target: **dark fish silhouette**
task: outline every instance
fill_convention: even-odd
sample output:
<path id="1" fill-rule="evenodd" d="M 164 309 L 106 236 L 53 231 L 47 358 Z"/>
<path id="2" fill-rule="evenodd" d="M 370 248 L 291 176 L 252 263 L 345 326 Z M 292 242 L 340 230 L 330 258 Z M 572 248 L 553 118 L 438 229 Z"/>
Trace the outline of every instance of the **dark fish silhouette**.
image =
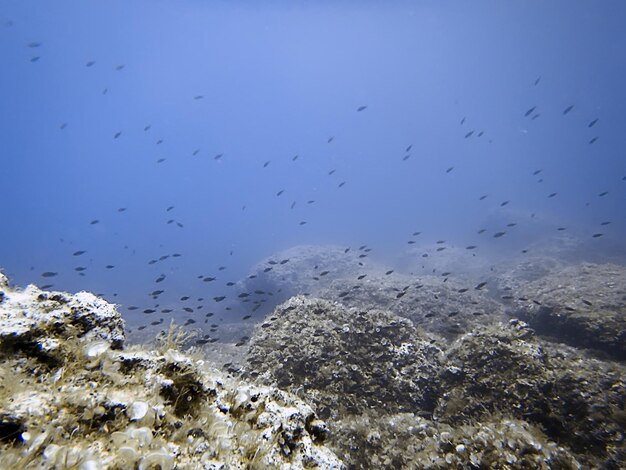
<path id="1" fill-rule="evenodd" d="M 194 100 L 199 100 L 204 98 L 204 96 L 202 95 L 196 95 L 195 97 L 194 95 Z"/>
<path id="2" fill-rule="evenodd" d="M 602 197 L 607 195 L 609 193 L 608 191 L 604 191 L 604 192 L 598 194 L 598 197 Z"/>
<path id="3" fill-rule="evenodd" d="M 79 256 L 87 252 L 85 251 L 87 250 L 80 250 L 75 252 L 74 251 L 73 256 Z"/>
<path id="4" fill-rule="evenodd" d="M 571 112 L 574 107 L 574 105 L 572 105 L 568 106 L 568 107 L 564 109 L 563 114 L 564 115 L 569 114 L 567 113 Z"/>
<path id="5" fill-rule="evenodd" d="M 281 190 L 277 192 L 276 195 L 277 196 L 279 196 L 283 194 L 284 192 L 284 190 Z"/>
<path id="6" fill-rule="evenodd" d="M 450 173 L 454 168 L 455 167 L 449 167 L 446 171 L 446 173 Z"/>
<path id="7" fill-rule="evenodd" d="M 524 116 L 527 117 L 533 113 L 536 108 L 536 106 L 533 106 L 533 107 L 527 110 Z"/>
<path id="8" fill-rule="evenodd" d="M 265 162 L 263 166 L 263 168 L 265 168 L 269 165 L 271 161 L 269 160 Z"/>
<path id="9" fill-rule="evenodd" d="M 588 124 L 589 129 L 590 128 L 592 127 L 598 122 L 599 118 L 597 118 L 593 120 Z"/>
<path id="10" fill-rule="evenodd" d="M 367 110 L 367 106 L 363 105 L 365 106 L 360 106 L 357 108 L 357 112 L 360 112 L 365 110 L 366 108 Z"/>
<path id="11" fill-rule="evenodd" d="M 540 83 L 541 77 L 540 75 L 535 81 L 534 84 L 534 86 L 536 86 Z"/>
<path id="12" fill-rule="evenodd" d="M 465 134 L 464 138 L 466 139 L 473 135 L 474 134 L 474 130 L 471 131 Z"/>
<path id="13" fill-rule="evenodd" d="M 122 133 L 123 132 L 119 131 L 118 132 L 114 134 L 114 138 L 116 139 L 120 137 Z"/>
<path id="14" fill-rule="evenodd" d="M 481 201 L 487 198 L 488 196 L 489 195 L 484 195 L 480 197 L 479 200 L 481 200 Z"/>
<path id="15" fill-rule="evenodd" d="M 86 66 L 87 67 L 92 67 L 95 63 L 95 61 L 89 61 L 85 64 Z"/>
<path id="16" fill-rule="evenodd" d="M 215 159 L 216 161 L 221 159 L 223 156 L 223 154 L 218 154 L 214 157 L 214 161 Z"/>
<path id="17" fill-rule="evenodd" d="M 589 144 L 591 144 L 595 143 L 598 139 L 599 137 L 597 136 L 595 137 L 593 137 L 589 142 Z"/>
<path id="18" fill-rule="evenodd" d="M 90 224 L 90 225 L 94 225 L 99 223 L 99 220 L 97 219 L 95 219 L 91 221 Z"/>
<path id="19" fill-rule="evenodd" d="M 556 196 L 558 193 L 555 192 L 550 194 L 549 193 L 548 198 L 552 198 Z"/>
<path id="20" fill-rule="evenodd" d="M 472 250 L 478 247 L 474 245 L 470 245 L 465 248 L 468 250 Z"/>
<path id="21" fill-rule="evenodd" d="M 508 201 L 504 201 L 500 204 L 500 208 L 501 207 L 508 205 L 510 201 L 506 200 Z"/>
<path id="22" fill-rule="evenodd" d="M 601 233 L 595 233 L 597 234 L 593 234 L 592 237 L 594 238 L 598 238 L 603 236 L 605 234 Z"/>
<path id="23" fill-rule="evenodd" d="M 475 290 L 478 290 L 482 289 L 486 284 L 487 286 L 487 281 L 484 281 L 480 283 L 475 287 Z"/>
<path id="24" fill-rule="evenodd" d="M 501 232 L 497 232 L 492 236 L 495 238 L 499 238 L 506 234 L 507 233 L 503 231 Z"/>

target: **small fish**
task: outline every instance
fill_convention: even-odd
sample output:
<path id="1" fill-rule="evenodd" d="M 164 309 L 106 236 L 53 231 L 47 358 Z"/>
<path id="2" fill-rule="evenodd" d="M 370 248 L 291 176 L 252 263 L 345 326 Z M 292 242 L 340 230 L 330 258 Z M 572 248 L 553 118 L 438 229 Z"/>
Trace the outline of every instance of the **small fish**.
<path id="1" fill-rule="evenodd" d="M 448 317 L 452 317 L 457 315 L 461 312 L 457 311 L 452 311 L 454 312 L 450 312 L 448 315 Z"/>
<path id="2" fill-rule="evenodd" d="M 567 115 L 570 111 L 571 112 L 574 107 L 574 105 L 572 105 L 568 106 L 568 107 L 564 109 L 563 114 L 563 115 Z"/>
<path id="3" fill-rule="evenodd" d="M 544 170 L 540 169 L 538 170 L 537 170 L 533 172 L 533 176 L 535 176 L 539 174 Z"/>
<path id="4" fill-rule="evenodd" d="M 94 225 L 99 223 L 99 220 L 97 219 L 95 219 L 91 221 L 90 224 L 90 225 Z"/>
<path id="5" fill-rule="evenodd" d="M 593 127 L 597 122 L 598 122 L 599 118 L 595 118 L 595 119 L 591 121 L 588 125 L 589 128 Z"/>
<path id="6" fill-rule="evenodd" d="M 564 231 L 567 229 L 564 227 L 559 227 L 558 226 L 557 231 Z"/>
<path id="7" fill-rule="evenodd" d="M 227 296 L 215 296 L 217 297 L 213 297 L 213 298 L 215 302 L 219 302 L 223 301 L 226 297 Z"/>
<path id="8" fill-rule="evenodd" d="M 343 187 L 346 183 L 346 181 L 342 181 L 342 182 L 338 184 L 339 189 L 340 188 Z"/>
<path id="9" fill-rule="evenodd" d="M 276 196 L 279 196 L 283 194 L 284 193 L 284 189 L 279 191 L 276 193 Z"/>
<path id="10" fill-rule="evenodd" d="M 598 197 L 603 197 L 607 195 L 608 194 L 610 193 L 607 191 L 605 191 L 600 193 L 599 192 Z"/>
<path id="11" fill-rule="evenodd" d="M 507 201 L 503 201 L 500 205 L 500 207 L 503 207 L 509 204 L 510 201 L 506 200 Z"/>
<path id="12" fill-rule="evenodd" d="M 598 139 L 599 137 L 597 136 L 595 137 L 593 137 L 589 142 L 589 144 L 591 144 L 595 143 Z"/>
<path id="13" fill-rule="evenodd" d="M 285 264 L 291 260 L 289 259 L 285 259 L 281 260 L 279 264 Z"/>
<path id="14" fill-rule="evenodd" d="M 85 251 L 87 250 L 80 250 L 75 252 L 74 251 L 73 256 L 79 256 L 87 252 Z"/>
<path id="15" fill-rule="evenodd" d="M 473 135 L 474 134 L 474 130 L 471 131 L 465 134 L 464 138 L 466 139 Z"/>
<path id="16" fill-rule="evenodd" d="M 63 130 L 67 127 L 68 124 L 67 123 L 63 123 L 60 125 L 60 129 Z"/>
<path id="17" fill-rule="evenodd" d="M 481 234 L 483 233 L 487 230 L 485 229 L 481 229 L 476 233 Z"/>
<path id="18" fill-rule="evenodd" d="M 396 296 L 396 299 L 398 299 L 402 297 L 406 294 L 406 291 L 401 291 L 403 292 L 399 292 Z"/>
<path id="19" fill-rule="evenodd" d="M 460 293 L 463 293 L 468 291 L 470 289 L 466 288 L 461 288 L 463 289 L 460 289 L 456 292 Z"/>
<path id="20" fill-rule="evenodd" d="M 446 174 L 451 172 L 454 168 L 453 166 L 451 167 L 450 167 L 446 170 Z"/>
<path id="21" fill-rule="evenodd" d="M 606 221 L 604 222 L 603 222 L 599 225 L 604 226 L 611 224 L 611 221 Z"/>
<path id="22" fill-rule="evenodd" d="M 524 116 L 527 117 L 533 113 L 536 108 L 536 106 L 534 106 L 532 107 L 525 112 Z"/>
<path id="23" fill-rule="evenodd" d="M 487 286 L 487 281 L 484 281 L 480 283 L 475 287 L 475 290 L 478 290 L 482 289 L 486 284 Z"/>
<path id="24" fill-rule="evenodd" d="M 156 312 L 156 310 L 154 309 L 146 309 L 142 312 L 146 314 L 151 314 Z"/>
<path id="25" fill-rule="evenodd" d="M 108 269 L 112 269 L 116 267 L 113 265 L 106 265 L 105 268 Z"/>
<path id="26" fill-rule="evenodd" d="M 365 105 L 361 106 L 360 105 L 357 109 L 357 112 L 361 112 L 365 110 L 366 108 L 367 110 L 367 106 Z"/>
<path id="27" fill-rule="evenodd" d="M 506 234 L 507 233 L 503 231 L 501 232 L 497 232 L 492 236 L 495 238 L 499 238 Z"/>
<path id="28" fill-rule="evenodd" d="M 121 65 L 116 66 L 115 70 L 117 71 L 121 71 L 125 66 L 124 64 L 119 64 Z"/>
<path id="29" fill-rule="evenodd" d="M 438 252 L 442 251 L 446 249 L 446 247 L 440 247 L 435 250 Z"/>
<path id="30" fill-rule="evenodd" d="M 365 274 L 358 276 L 357 279 L 360 280 L 364 279 L 367 275 Z"/>
<path id="31" fill-rule="evenodd" d="M 269 165 L 271 161 L 270 160 L 266 161 L 263 165 L 263 168 L 265 168 Z"/>
<path id="32" fill-rule="evenodd" d="M 96 62 L 92 60 L 89 61 L 85 63 L 86 67 L 92 67 Z"/>
<path id="33" fill-rule="evenodd" d="M 413 145 L 411 144 L 406 148 L 405 152 L 407 152 L 407 153 L 412 149 Z"/>
<path id="34" fill-rule="evenodd" d="M 535 81 L 534 84 L 534 86 L 536 86 L 540 83 L 541 77 L 540 75 Z"/>
<path id="35" fill-rule="evenodd" d="M 114 138 L 117 139 L 121 136 L 122 132 L 120 131 L 118 131 L 118 132 L 114 134 Z"/>
<path id="36" fill-rule="evenodd" d="M 189 307 L 184 307 L 183 310 L 189 313 L 193 313 L 194 312 L 193 308 Z"/>
<path id="37" fill-rule="evenodd" d="M 469 245 L 465 247 L 467 248 L 466 249 L 468 250 L 472 250 L 478 247 L 475 245 Z"/>
<path id="38" fill-rule="evenodd" d="M 187 296 L 184 296 L 180 298 L 181 301 L 185 301 L 189 299 L 191 297 Z"/>
<path id="39" fill-rule="evenodd" d="M 217 154 L 214 158 L 214 160 L 218 161 L 219 160 L 223 157 L 223 154 L 219 153 L 221 154 Z"/>
<path id="40" fill-rule="evenodd" d="M 463 117 L 460 122 L 460 125 L 463 125 L 465 123 L 466 119 L 466 117 Z"/>
<path id="41" fill-rule="evenodd" d="M 117 211 L 118 212 L 124 212 L 128 209 L 124 207 L 120 207 L 122 208 L 118 208 Z"/>
<path id="42" fill-rule="evenodd" d="M 77 267 L 76 266 L 75 271 L 80 272 L 84 271 L 88 268 L 84 267 Z"/>
<path id="43" fill-rule="evenodd" d="M 208 276 L 203 279 L 203 282 L 211 282 L 216 280 L 216 278 L 214 277 L 208 277 Z"/>
<path id="44" fill-rule="evenodd" d="M 593 304 L 591 302 L 584 299 L 581 299 L 581 301 L 585 304 L 589 306 L 593 306 Z"/>
<path id="45" fill-rule="evenodd" d="M 318 275 L 322 276 L 326 276 L 325 275 L 329 274 L 330 271 L 323 271 Z"/>
<path id="46" fill-rule="evenodd" d="M 161 158 L 157 160 L 157 163 L 161 163 L 167 160 L 165 159 L 167 158 Z"/>
<path id="47" fill-rule="evenodd" d="M 511 223 L 507 224 L 507 227 L 514 227 L 518 224 L 516 223 Z"/>
<path id="48" fill-rule="evenodd" d="M 385 275 L 389 275 L 393 273 L 395 271 L 393 270 L 389 270 L 385 272 Z"/>
<path id="49" fill-rule="evenodd" d="M 591 236 L 594 238 L 598 238 L 603 236 L 605 234 L 601 233 L 596 233 Z"/>
<path id="50" fill-rule="evenodd" d="M 306 221 L 303 221 L 299 222 L 299 226 L 300 224 L 301 226 L 306 224 L 307 222 Z"/>
<path id="51" fill-rule="evenodd" d="M 487 195 L 483 195 L 478 199 L 481 201 L 487 198 L 489 196 Z"/>
<path id="52" fill-rule="evenodd" d="M 328 138 L 327 143 L 331 143 L 334 139 L 334 137 L 332 136 Z"/>
<path id="53" fill-rule="evenodd" d="M 202 95 L 196 95 L 195 97 L 194 95 L 194 100 L 199 100 L 204 98 L 204 96 Z"/>
<path id="54" fill-rule="evenodd" d="M 555 192 L 550 194 L 549 193 L 548 198 L 552 198 L 556 196 L 558 193 Z"/>
<path id="55" fill-rule="evenodd" d="M 299 155 L 295 155 L 292 159 L 292 161 L 296 161 L 298 159 Z"/>

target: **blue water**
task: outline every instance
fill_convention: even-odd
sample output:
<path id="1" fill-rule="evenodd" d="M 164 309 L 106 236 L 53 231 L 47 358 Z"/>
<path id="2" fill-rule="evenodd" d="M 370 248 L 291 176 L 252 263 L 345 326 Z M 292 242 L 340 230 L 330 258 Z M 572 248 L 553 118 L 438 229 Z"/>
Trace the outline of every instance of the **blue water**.
<path id="1" fill-rule="evenodd" d="M 622 1 L 454 1 L 225 2 L 203 1 L 0 1 L 0 152 L 1 174 L 0 265 L 16 284 L 35 283 L 62 290 L 92 290 L 124 306 L 150 307 L 154 302 L 147 293 L 163 288 L 160 305 L 175 304 L 181 295 L 210 297 L 226 292 L 224 283 L 245 277 L 253 264 L 279 250 L 302 244 L 369 245 L 383 261 L 403 256 L 410 238 L 427 245 L 441 239 L 460 246 L 473 244 L 511 258 L 538 241 L 565 233 L 584 242 L 581 260 L 601 252 L 623 263 L 626 249 L 626 4 Z M 148 265 L 149 260 L 176 253 L 183 255 Z M 199 274 L 218 277 L 211 285 L 198 280 Z M 42 279 L 43 272 L 59 273 Z"/>

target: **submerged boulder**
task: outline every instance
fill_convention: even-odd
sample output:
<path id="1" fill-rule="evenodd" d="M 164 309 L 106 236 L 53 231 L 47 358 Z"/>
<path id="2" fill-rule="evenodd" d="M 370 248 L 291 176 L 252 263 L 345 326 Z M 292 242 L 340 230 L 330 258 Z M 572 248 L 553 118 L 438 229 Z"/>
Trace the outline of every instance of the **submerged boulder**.
<path id="1" fill-rule="evenodd" d="M 410 321 L 387 312 L 376 310 L 361 311 L 347 308 L 337 303 L 298 296 L 279 306 L 257 329 L 251 340 L 247 361 L 253 374 L 288 390 L 299 390 L 313 403 L 321 417 L 333 419 L 374 407 L 400 412 L 407 411 L 431 414 L 439 392 L 437 382 L 440 349 L 429 340 L 420 336 Z"/>

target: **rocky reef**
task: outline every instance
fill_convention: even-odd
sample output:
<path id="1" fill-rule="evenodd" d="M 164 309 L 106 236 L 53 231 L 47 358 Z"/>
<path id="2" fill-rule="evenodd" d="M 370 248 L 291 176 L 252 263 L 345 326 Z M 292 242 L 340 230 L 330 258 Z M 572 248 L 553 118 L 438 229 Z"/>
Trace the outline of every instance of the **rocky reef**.
<path id="1" fill-rule="evenodd" d="M 0 468 L 153 469 L 194 468 L 216 469 L 233 468 L 343 468 L 342 461 L 323 444 L 328 433 L 327 425 L 317 417 L 311 407 L 295 396 L 270 386 L 259 386 L 228 378 L 214 370 L 198 355 L 186 355 L 177 350 L 180 332 L 172 330 L 155 351 L 138 348 L 124 349 L 123 321 L 114 306 L 88 293 L 43 292 L 32 285 L 22 291 L 10 288 L 5 277 L 0 276 Z"/>
<path id="2" fill-rule="evenodd" d="M 297 297 L 281 305 L 257 329 L 251 340 L 246 376 L 255 377 L 262 383 L 275 384 L 305 399 L 330 426 L 329 446 L 352 468 L 490 468 L 578 468 L 582 465 L 618 469 L 626 463 L 626 444 L 624 440 L 626 389 L 626 369 L 622 364 L 591 359 L 575 349 L 550 343 L 536 336 L 526 323 L 516 319 L 477 327 L 451 341 L 416 328 L 410 320 L 378 309 L 361 310 L 325 300 Z"/>
<path id="3" fill-rule="evenodd" d="M 369 260 L 367 246 L 350 252 L 337 247 L 297 247 L 264 260 L 238 286 L 273 293 L 272 302 L 281 301 L 250 329 L 248 341 L 210 343 L 181 352 L 181 346 L 197 344 L 185 330 L 172 326 L 149 345 L 125 346 L 124 322 L 114 306 L 89 293 L 44 292 L 33 286 L 17 291 L 0 278 L 0 468 L 160 469 L 181 468 L 460 469 L 592 468 L 613 469 L 626 468 L 626 365 L 624 359 L 626 304 L 626 268 L 612 264 L 573 263 L 542 257 L 457 275 L 443 271 L 419 276 L 401 273 Z M 241 322 L 230 325 L 233 339 L 243 332 Z"/>

